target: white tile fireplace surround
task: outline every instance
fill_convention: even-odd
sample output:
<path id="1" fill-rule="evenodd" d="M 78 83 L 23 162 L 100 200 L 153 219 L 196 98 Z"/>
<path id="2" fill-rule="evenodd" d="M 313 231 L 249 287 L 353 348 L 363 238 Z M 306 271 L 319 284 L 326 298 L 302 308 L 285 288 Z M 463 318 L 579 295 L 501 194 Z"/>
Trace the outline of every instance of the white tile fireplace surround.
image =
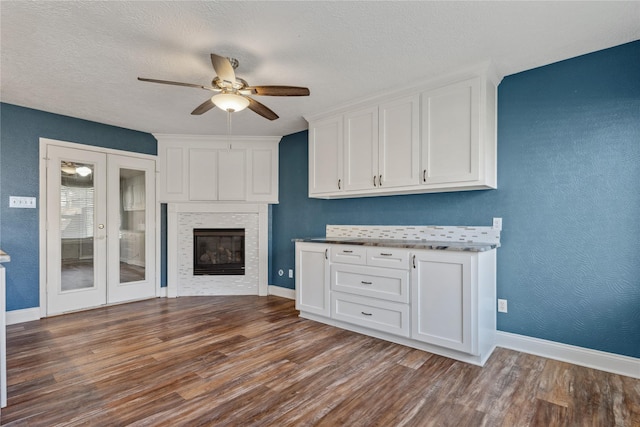
<path id="1" fill-rule="evenodd" d="M 168 203 L 167 220 L 167 297 L 211 295 L 267 295 L 268 283 L 268 206 L 264 204 L 186 203 Z M 193 275 L 193 230 L 197 228 L 245 228 L 245 275 Z"/>

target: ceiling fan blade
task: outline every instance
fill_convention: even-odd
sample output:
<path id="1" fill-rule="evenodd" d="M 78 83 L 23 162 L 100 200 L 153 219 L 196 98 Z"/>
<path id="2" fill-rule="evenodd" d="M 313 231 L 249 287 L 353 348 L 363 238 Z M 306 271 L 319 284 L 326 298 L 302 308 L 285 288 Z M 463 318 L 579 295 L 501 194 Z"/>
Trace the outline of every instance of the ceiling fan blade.
<path id="1" fill-rule="evenodd" d="M 309 89 L 305 87 L 287 86 L 253 86 L 246 89 L 251 89 L 253 94 L 257 95 L 266 96 L 306 96 L 310 95 Z"/>
<path id="2" fill-rule="evenodd" d="M 190 113 L 193 115 L 200 115 L 208 111 L 214 107 L 215 107 L 215 104 L 210 100 L 212 99 L 207 99 L 207 100 L 197 107 Z"/>
<path id="3" fill-rule="evenodd" d="M 138 77 L 138 81 L 150 82 L 164 84 L 181 86 L 197 88 L 218 92 L 220 91 L 220 89 L 208 86 L 199 85 L 195 84 L 178 82 L 146 78 Z"/>
<path id="4" fill-rule="evenodd" d="M 221 80 L 226 81 L 232 83 L 232 84 L 236 82 L 235 73 L 230 61 L 226 58 L 212 53 L 211 55 L 211 61 L 214 69 L 217 75 Z"/>
<path id="5" fill-rule="evenodd" d="M 277 114 L 267 107 L 259 102 L 249 97 L 245 97 L 249 100 L 248 108 L 254 112 L 270 120 L 274 120 L 280 118 Z"/>

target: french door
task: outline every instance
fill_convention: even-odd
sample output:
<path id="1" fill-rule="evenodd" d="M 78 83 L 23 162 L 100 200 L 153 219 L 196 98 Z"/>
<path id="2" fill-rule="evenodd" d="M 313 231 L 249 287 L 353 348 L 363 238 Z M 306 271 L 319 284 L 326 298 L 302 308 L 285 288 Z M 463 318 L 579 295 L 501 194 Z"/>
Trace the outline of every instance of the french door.
<path id="1" fill-rule="evenodd" d="M 155 296 L 155 164 L 153 160 L 52 145 L 47 145 L 46 212 L 47 217 L 46 246 L 46 267 L 47 315 L 90 308 L 106 304 L 151 297 Z"/>

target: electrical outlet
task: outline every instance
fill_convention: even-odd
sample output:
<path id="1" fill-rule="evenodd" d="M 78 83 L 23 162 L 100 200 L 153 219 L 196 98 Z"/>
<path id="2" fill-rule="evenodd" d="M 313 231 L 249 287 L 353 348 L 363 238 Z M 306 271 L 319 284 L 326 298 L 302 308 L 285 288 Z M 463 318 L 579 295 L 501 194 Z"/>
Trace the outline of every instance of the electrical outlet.
<path id="1" fill-rule="evenodd" d="M 498 312 L 507 313 L 507 300 L 505 299 L 498 299 Z"/>
<path id="2" fill-rule="evenodd" d="M 293 278 L 294 276 L 294 271 L 293 269 L 289 269 L 289 278 Z"/>
<path id="3" fill-rule="evenodd" d="M 492 228 L 496 230 L 501 231 L 502 229 L 502 218 L 493 218 L 493 224 Z"/>

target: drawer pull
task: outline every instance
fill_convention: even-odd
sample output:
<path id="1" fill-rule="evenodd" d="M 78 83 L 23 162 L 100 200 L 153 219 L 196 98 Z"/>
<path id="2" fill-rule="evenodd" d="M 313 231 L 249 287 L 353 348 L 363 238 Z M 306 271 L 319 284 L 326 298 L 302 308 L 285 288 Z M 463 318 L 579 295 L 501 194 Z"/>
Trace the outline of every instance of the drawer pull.
<path id="1" fill-rule="evenodd" d="M 328 248 L 326 248 L 325 251 L 325 260 L 328 260 Z"/>
<path id="2" fill-rule="evenodd" d="M 361 284 L 370 285 L 372 284 L 372 282 L 362 281 L 361 280 Z"/>
<path id="3" fill-rule="evenodd" d="M 380 256 L 391 256 L 394 254 L 388 253 L 380 253 Z"/>
<path id="4" fill-rule="evenodd" d="M 361 314 L 362 314 L 366 316 L 372 316 L 372 313 L 367 313 L 362 311 Z"/>
<path id="5" fill-rule="evenodd" d="M 346 253 L 353 253 L 353 250 L 344 250 L 341 252 Z"/>
<path id="6" fill-rule="evenodd" d="M 415 270 L 416 266 L 416 257 L 414 254 L 412 258 L 413 263 L 413 267 Z"/>

